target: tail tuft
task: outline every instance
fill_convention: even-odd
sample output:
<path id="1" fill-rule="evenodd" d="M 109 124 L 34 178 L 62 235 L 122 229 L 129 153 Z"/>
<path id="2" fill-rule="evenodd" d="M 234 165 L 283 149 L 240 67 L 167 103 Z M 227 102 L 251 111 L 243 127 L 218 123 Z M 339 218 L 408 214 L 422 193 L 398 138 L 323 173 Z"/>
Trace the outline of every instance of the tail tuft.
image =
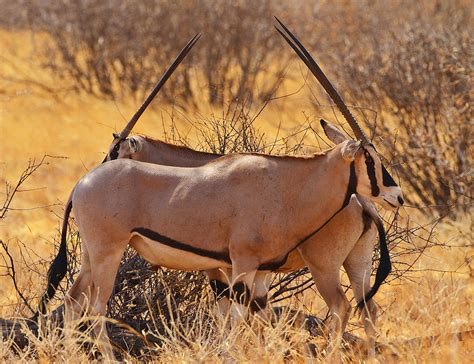
<path id="1" fill-rule="evenodd" d="M 386 239 L 386 234 L 383 225 L 382 221 L 379 219 L 373 219 L 377 227 L 379 237 L 380 255 L 380 261 L 377 270 L 374 284 L 370 290 L 365 296 L 364 298 L 357 303 L 357 308 L 361 310 L 370 299 L 372 299 L 377 292 L 381 285 L 390 273 L 392 268 L 387 244 Z"/>
<path id="2" fill-rule="evenodd" d="M 67 258 L 67 231 L 69 216 L 72 209 L 72 202 L 70 198 L 65 211 L 62 228 L 60 245 L 59 250 L 48 271 L 48 279 L 47 288 L 44 294 L 42 295 L 39 306 L 37 311 L 31 319 L 37 321 L 39 314 L 45 314 L 47 305 L 48 303 L 54 296 L 60 283 L 66 274 L 68 265 Z"/>

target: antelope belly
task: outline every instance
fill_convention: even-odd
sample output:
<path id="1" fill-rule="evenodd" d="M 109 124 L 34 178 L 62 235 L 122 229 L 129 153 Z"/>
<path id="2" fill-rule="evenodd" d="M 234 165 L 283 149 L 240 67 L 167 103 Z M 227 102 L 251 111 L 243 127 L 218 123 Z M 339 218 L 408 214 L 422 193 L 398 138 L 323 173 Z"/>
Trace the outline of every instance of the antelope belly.
<path id="1" fill-rule="evenodd" d="M 144 236 L 137 234 L 131 239 L 130 244 L 138 253 L 139 255 L 152 264 L 168 268 L 188 271 L 199 270 L 204 270 L 223 267 L 230 267 L 230 263 L 204 256 L 191 252 L 175 248 Z"/>

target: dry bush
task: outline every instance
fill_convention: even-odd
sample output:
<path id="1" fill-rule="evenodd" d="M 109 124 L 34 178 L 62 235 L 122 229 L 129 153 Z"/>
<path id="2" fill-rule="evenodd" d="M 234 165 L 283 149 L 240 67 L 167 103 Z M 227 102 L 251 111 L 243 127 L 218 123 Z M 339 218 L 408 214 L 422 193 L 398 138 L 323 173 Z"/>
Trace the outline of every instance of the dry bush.
<path id="1" fill-rule="evenodd" d="M 133 249 L 127 249 L 118 272 L 113 293 L 109 302 L 108 315 L 113 320 L 109 328 L 113 341 L 129 355 L 139 356 L 160 354 L 146 346 L 144 336 L 149 344 L 156 344 L 162 351 L 172 340 L 179 340 L 181 349 L 204 337 L 215 344 L 224 337 L 213 337 L 219 326 L 213 316 L 213 296 L 203 274 L 155 268 L 138 256 Z M 230 104 L 222 115 L 198 121 L 194 124 L 200 133 L 202 148 L 216 152 L 264 151 L 276 153 L 300 151 L 302 147 L 300 134 L 304 134 L 308 129 L 300 130 L 289 136 L 270 140 L 255 128 L 254 122 L 260 114 L 261 108 L 253 115 L 245 104 Z M 393 258 L 394 270 L 387 283 L 395 281 L 399 284 L 416 272 L 414 264 L 428 249 L 437 246 L 446 246 L 445 242 L 438 242 L 431 235 L 436 223 L 413 227 L 399 222 L 398 215 L 390 215 L 387 222 L 387 238 Z M 36 298 L 33 292 L 17 284 L 16 272 L 21 270 L 23 275 L 33 275 L 43 282 L 48 262 L 33 256 L 25 245 L 20 247 L 22 260 L 17 266 L 10 255 L 8 245 L 2 243 L 4 263 L 2 267 L 10 277 L 23 307 L 21 311 L 28 315 L 34 311 Z M 271 303 L 295 301 L 308 289 L 315 290 L 312 279 L 305 268 L 295 273 L 275 275 L 270 295 Z M 53 304 L 60 304 L 67 290 L 71 286 L 80 266 L 81 247 L 80 238 L 73 218 L 69 224 L 68 247 L 69 266 L 68 273 Z M 32 164 L 20 178 L 20 187 L 29 176 L 41 166 L 42 162 Z M 185 144 L 186 140 L 172 127 L 167 134 L 169 140 Z M 17 189 L 9 188 L 6 194 L 5 215 Z M 378 260 L 378 249 L 374 253 L 374 275 Z M 197 326 L 196 317 L 203 321 Z M 57 330 L 54 324 L 51 330 Z M 55 314 L 60 315 L 61 309 Z M 124 324 L 126 329 L 120 329 Z"/>
<path id="2" fill-rule="evenodd" d="M 257 100 L 265 99 L 278 83 L 286 63 L 282 58 L 274 59 L 272 51 L 279 39 L 274 36 L 272 25 L 272 15 L 280 13 L 286 8 L 284 4 L 268 0 L 256 2 L 252 1 L 225 1 L 218 3 L 206 0 L 178 1 L 152 0 L 138 3 L 134 1 L 100 1 L 81 0 L 77 1 L 27 1 L 22 5 L 24 17 L 23 27 L 17 25 L 16 28 L 31 28 L 41 34 L 48 34 L 48 39 L 38 37 L 35 57 L 42 60 L 40 65 L 62 83 L 64 88 L 87 92 L 96 96 L 116 99 L 132 95 L 140 98 L 151 88 L 163 71 L 191 36 L 200 31 L 204 35 L 189 56 L 185 65 L 179 68 L 162 93 L 168 101 L 175 102 L 182 106 L 199 102 L 204 98 L 211 104 L 219 104 L 245 97 Z M 13 26 L 4 21 L 4 26 Z"/>
<path id="3" fill-rule="evenodd" d="M 0 0 L 5 10 L 0 19 L 0 24 L 10 29 L 32 29 L 39 34 L 49 34 L 47 38 L 37 37 L 33 57 L 66 88 L 110 98 L 122 98 L 132 95 L 139 99 L 147 92 L 180 48 L 193 33 L 201 31 L 204 35 L 184 66 L 179 68 L 163 92 L 167 100 L 182 107 L 207 103 L 225 106 L 238 100 L 260 101 L 269 99 L 282 80 L 290 53 L 273 28 L 273 15 L 279 15 L 310 48 L 337 80 L 336 84 L 352 103 L 374 109 L 380 119 L 366 118 L 384 135 L 383 146 L 395 169 L 412 193 L 408 197 L 409 202 L 431 207 L 442 214 L 466 211 L 472 206 L 473 168 L 471 93 L 473 59 L 470 45 L 471 3 L 465 0 L 448 1 L 360 1 L 287 3 L 279 0 L 224 2 L 201 0 L 172 2 L 161 0 L 152 0 L 144 2 L 123 1 L 119 3 L 110 0 L 98 2 L 89 0 L 45 2 L 32 0 L 16 4 Z M 28 80 L 55 94 L 58 87 Z"/>
<path id="4" fill-rule="evenodd" d="M 406 188 L 414 193 L 407 196 L 411 201 L 434 208 L 442 214 L 459 211 L 469 211 L 473 200 L 473 130 L 471 104 L 472 66 L 472 53 L 470 44 L 471 4 L 461 0 L 452 2 L 408 2 L 404 1 L 373 3 L 369 12 L 366 1 L 355 3 L 342 9 L 338 26 L 343 30 L 326 40 L 328 47 L 335 48 L 335 53 L 329 52 L 323 57 L 340 82 L 357 103 L 375 108 L 379 116 L 376 126 L 378 133 L 383 134 L 382 144 Z"/>

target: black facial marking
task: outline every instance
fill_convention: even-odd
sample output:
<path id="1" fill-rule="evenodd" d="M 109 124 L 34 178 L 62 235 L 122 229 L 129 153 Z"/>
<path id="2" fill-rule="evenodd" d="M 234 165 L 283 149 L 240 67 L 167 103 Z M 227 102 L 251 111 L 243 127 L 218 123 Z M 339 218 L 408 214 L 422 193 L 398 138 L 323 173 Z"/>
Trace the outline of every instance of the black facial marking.
<path id="1" fill-rule="evenodd" d="M 383 185 L 387 187 L 394 187 L 398 186 L 397 184 L 389 173 L 383 165 L 382 166 L 382 171 Z"/>
<path id="2" fill-rule="evenodd" d="M 243 282 L 237 282 L 233 285 L 232 290 L 232 297 L 234 301 L 240 304 L 244 305 L 248 305 L 250 301 L 251 297 L 251 293 L 249 289 L 245 283 Z"/>
<path id="3" fill-rule="evenodd" d="M 182 250 L 213 259 L 222 261 L 231 264 L 231 260 L 229 256 L 229 252 L 225 251 L 221 252 L 208 250 L 196 247 L 183 243 L 177 241 L 171 238 L 162 235 L 152 230 L 142 227 L 137 228 L 133 228 L 131 232 L 135 232 L 145 237 L 176 249 Z"/>
<path id="4" fill-rule="evenodd" d="M 117 142 L 110 153 L 109 154 L 110 160 L 114 160 L 118 158 L 118 154 L 120 147 L 120 145 L 123 140 L 120 140 L 122 141 Z"/>
<path id="5" fill-rule="evenodd" d="M 229 286 L 225 283 L 219 280 L 215 279 L 209 281 L 214 294 L 217 301 L 224 297 L 230 298 L 230 290 Z"/>
<path id="6" fill-rule="evenodd" d="M 129 139 L 130 145 L 134 151 L 135 149 L 136 151 L 138 144 L 138 142 L 133 138 L 131 138 Z"/>
<path id="7" fill-rule="evenodd" d="M 367 173 L 370 181 L 371 187 L 372 196 L 378 196 L 380 192 L 380 190 L 377 184 L 377 180 L 375 170 L 375 163 L 372 157 L 368 151 L 364 149 L 365 162 L 367 169 Z"/>
<path id="8" fill-rule="evenodd" d="M 252 312 L 257 312 L 263 309 L 267 306 L 267 295 L 259 297 L 257 297 L 253 299 L 251 303 L 250 308 Z"/>

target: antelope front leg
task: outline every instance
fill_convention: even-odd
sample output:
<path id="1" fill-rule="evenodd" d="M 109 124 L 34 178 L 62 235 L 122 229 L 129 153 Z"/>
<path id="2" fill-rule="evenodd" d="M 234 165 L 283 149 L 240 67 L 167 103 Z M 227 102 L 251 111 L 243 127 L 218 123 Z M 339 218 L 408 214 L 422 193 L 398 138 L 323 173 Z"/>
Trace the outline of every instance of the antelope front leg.
<path id="1" fill-rule="evenodd" d="M 254 279 L 254 288 L 252 296 L 250 307 L 252 312 L 259 316 L 262 320 L 266 321 L 270 320 L 268 307 L 267 306 L 267 296 L 271 281 L 272 276 L 270 272 L 257 272 Z"/>
<path id="2" fill-rule="evenodd" d="M 344 263 L 344 267 L 348 275 L 355 299 L 358 302 L 363 299 L 365 295 L 370 289 L 371 267 L 372 261 L 373 239 L 374 241 L 375 230 L 373 229 L 371 234 L 361 237 L 354 248 L 350 253 Z M 377 307 L 373 298 L 367 302 L 362 310 L 361 319 L 364 325 L 367 338 L 366 347 L 369 358 L 375 355 L 375 340 L 376 330 L 375 325 L 377 317 Z"/>
<path id="3" fill-rule="evenodd" d="M 230 277 L 231 273 L 229 269 L 222 268 L 220 269 L 216 269 L 208 270 L 205 272 L 208 277 L 210 285 L 215 297 L 218 308 L 221 318 L 225 319 L 229 313 L 230 303 Z"/>
<path id="4" fill-rule="evenodd" d="M 233 327 L 235 327 L 247 318 L 249 305 L 251 300 L 254 280 L 258 264 L 252 259 L 240 259 L 232 262 L 232 274 L 231 307 L 231 323 Z"/>

